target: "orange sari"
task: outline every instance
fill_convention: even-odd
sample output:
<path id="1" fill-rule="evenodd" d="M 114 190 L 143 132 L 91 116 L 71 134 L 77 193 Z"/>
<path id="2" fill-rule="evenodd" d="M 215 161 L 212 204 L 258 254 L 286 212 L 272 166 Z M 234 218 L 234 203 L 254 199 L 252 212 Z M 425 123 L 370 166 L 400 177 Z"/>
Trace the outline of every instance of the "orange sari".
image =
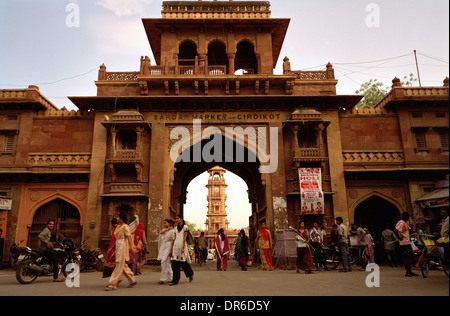
<path id="1" fill-rule="evenodd" d="M 263 270 L 272 270 L 274 267 L 272 261 L 272 240 L 270 231 L 266 229 L 260 228 L 257 235 L 258 246 L 260 250 L 260 255 L 262 267 Z"/>

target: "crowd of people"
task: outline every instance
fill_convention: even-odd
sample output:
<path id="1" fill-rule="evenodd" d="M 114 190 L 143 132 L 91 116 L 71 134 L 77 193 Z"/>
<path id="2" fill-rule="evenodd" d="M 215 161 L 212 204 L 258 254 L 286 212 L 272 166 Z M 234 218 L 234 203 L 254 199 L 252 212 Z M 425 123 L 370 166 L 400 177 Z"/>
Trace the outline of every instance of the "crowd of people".
<path id="1" fill-rule="evenodd" d="M 132 223 L 127 224 L 127 214 L 119 214 L 118 218 L 111 219 L 112 227 L 110 245 L 106 254 L 104 276 L 110 278 L 105 291 L 115 291 L 124 274 L 129 283 L 128 287 L 134 287 L 137 283 L 135 276 L 139 274 L 146 261 L 148 250 L 144 224 L 140 223 L 137 215 Z M 180 280 L 182 270 L 191 283 L 195 277 L 191 265 L 191 257 L 188 246 L 188 240 L 193 243 L 193 239 L 188 227 L 181 216 L 177 216 L 175 221 L 169 219 L 163 220 L 163 229 L 159 232 L 158 245 L 158 259 L 161 265 L 161 275 L 159 284 L 177 285 Z M 412 235 L 417 236 L 418 247 L 424 249 L 427 236 L 425 227 L 421 226 L 417 232 L 411 229 L 408 212 L 404 212 L 392 231 L 387 225 L 381 236 L 381 243 L 390 266 L 396 266 L 395 253 L 399 250 L 407 277 L 416 276 L 412 269 L 414 263 L 420 264 L 420 260 L 414 260 Z M 342 265 L 342 272 L 352 272 L 352 264 L 350 256 L 350 235 L 355 236 L 352 246 L 357 248 L 357 258 L 361 268 L 365 270 L 367 264 L 375 263 L 374 249 L 375 243 L 368 230 L 355 223 L 349 231 L 342 218 L 337 217 L 330 233 L 330 246 L 339 248 Z M 293 229 L 296 233 L 297 260 L 296 265 L 296 273 L 312 274 L 316 270 L 328 270 L 324 248 L 326 234 L 323 222 L 314 222 L 311 229 L 306 229 L 304 221 L 300 220 L 297 229 Z M 246 272 L 251 253 L 257 254 L 261 269 L 269 271 L 275 269 L 272 257 L 274 245 L 271 233 L 264 221 L 256 234 L 254 250 L 244 230 L 240 230 L 235 246 L 235 255 L 242 270 Z M 218 270 L 226 271 L 231 256 L 228 237 L 222 228 L 217 233 L 214 244 L 215 256 Z M 50 239 L 54 221 L 50 221 L 39 237 L 39 247 L 53 260 Z M 449 220 L 447 210 L 441 210 L 442 221 L 439 225 L 440 231 L 434 233 L 434 237 L 444 243 L 448 243 L 449 233 Z M 208 249 L 208 244 L 203 232 L 197 240 L 198 257 L 200 266 L 206 264 Z M 441 269 L 444 249 L 438 249 L 441 253 L 439 267 Z M 54 282 L 60 282 L 56 268 L 54 274 Z"/>

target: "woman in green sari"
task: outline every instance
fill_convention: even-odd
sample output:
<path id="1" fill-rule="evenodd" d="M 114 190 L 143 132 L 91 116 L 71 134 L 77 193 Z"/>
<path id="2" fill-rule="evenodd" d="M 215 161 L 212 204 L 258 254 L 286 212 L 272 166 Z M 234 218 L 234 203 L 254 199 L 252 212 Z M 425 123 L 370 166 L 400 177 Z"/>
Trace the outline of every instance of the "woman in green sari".
<path id="1" fill-rule="evenodd" d="M 250 242 L 249 241 L 247 236 L 246 235 L 244 230 L 243 229 L 239 232 L 239 236 L 237 240 L 236 250 L 238 254 L 240 266 L 241 266 L 241 270 L 246 271 L 247 269 L 247 263 L 249 256 L 249 252 L 251 252 Z"/>

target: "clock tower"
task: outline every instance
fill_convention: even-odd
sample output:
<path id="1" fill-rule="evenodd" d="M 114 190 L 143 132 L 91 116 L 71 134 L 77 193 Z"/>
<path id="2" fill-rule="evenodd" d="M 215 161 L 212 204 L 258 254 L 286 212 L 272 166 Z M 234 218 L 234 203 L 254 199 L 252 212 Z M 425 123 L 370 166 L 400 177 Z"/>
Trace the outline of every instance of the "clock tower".
<path id="1" fill-rule="evenodd" d="M 218 166 L 208 170 L 209 176 L 208 183 L 206 186 L 208 189 L 208 197 L 207 195 L 208 204 L 207 219 L 205 223 L 208 235 L 212 235 L 216 234 L 219 229 L 223 228 L 225 232 L 227 232 L 229 223 L 227 219 L 226 206 L 226 198 L 225 190 L 227 186 L 225 182 L 224 174 L 226 170 Z"/>

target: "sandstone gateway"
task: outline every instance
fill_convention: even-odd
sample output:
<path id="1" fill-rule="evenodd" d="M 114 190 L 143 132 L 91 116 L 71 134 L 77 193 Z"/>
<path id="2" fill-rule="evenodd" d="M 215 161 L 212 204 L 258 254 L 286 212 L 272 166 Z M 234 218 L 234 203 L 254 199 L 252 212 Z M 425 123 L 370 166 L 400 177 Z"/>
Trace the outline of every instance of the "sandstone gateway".
<path id="1" fill-rule="evenodd" d="M 374 108 L 354 109 L 361 96 L 336 94 L 337 81 L 331 63 L 322 71 L 296 71 L 291 69 L 288 57 L 281 60 L 280 53 L 290 20 L 271 18 L 270 3 L 265 1 L 165 1 L 162 5 L 162 19 L 142 19 L 156 65 L 151 64 L 149 56 L 142 57 L 138 71 L 110 72 L 104 64 L 99 67 L 96 96 L 80 96 L 68 97 L 80 110 L 72 111 L 57 108 L 35 87 L 0 90 L 0 191 L 6 238 L 6 250 L 13 241 L 25 240 L 30 246 L 36 246 L 37 236 L 48 218 L 55 218 L 58 230 L 73 238 L 77 244 L 84 239 L 91 245 L 105 247 L 109 243 L 110 219 L 120 212 L 136 213 L 146 225 L 151 252 L 148 259 L 156 258 L 156 241 L 163 219 L 184 213 L 187 186 L 192 179 L 217 165 L 240 176 L 248 185 L 248 199 L 253 207 L 249 223 L 252 232 L 264 219 L 274 235 L 277 230 L 295 226 L 302 212 L 298 168 L 320 168 L 324 203 L 323 214 L 301 215 L 308 225 L 314 220 L 324 220 L 329 230 L 336 216 L 341 216 L 347 224 L 358 220 L 377 238 L 385 222 L 394 223 L 403 211 L 409 211 L 416 222 L 438 218 L 439 208 L 448 208 L 449 126 L 448 78 L 441 87 L 403 87 L 398 79 L 393 80 L 392 90 Z M 267 173 L 260 170 L 269 164 L 268 155 L 276 158 L 277 168 Z M 197 149 L 219 159 L 193 159 Z M 230 138 L 225 129 L 255 131 L 255 135 L 234 133 Z M 171 159 L 171 150 L 176 143 L 179 155 L 192 159 Z M 201 120 L 201 137 L 194 132 L 194 120 Z M 274 74 L 273 70 L 278 62 L 283 62 L 283 74 Z M 183 133 L 174 138 L 170 132 L 177 128 Z M 217 146 L 205 147 L 213 137 Z M 225 143 L 233 146 L 232 155 L 226 150 Z M 264 143 L 258 142 L 258 136 L 265 136 Z M 245 159 L 237 159 L 237 153 L 243 153 Z M 258 131 L 265 131 L 266 135 L 258 135 Z"/>

